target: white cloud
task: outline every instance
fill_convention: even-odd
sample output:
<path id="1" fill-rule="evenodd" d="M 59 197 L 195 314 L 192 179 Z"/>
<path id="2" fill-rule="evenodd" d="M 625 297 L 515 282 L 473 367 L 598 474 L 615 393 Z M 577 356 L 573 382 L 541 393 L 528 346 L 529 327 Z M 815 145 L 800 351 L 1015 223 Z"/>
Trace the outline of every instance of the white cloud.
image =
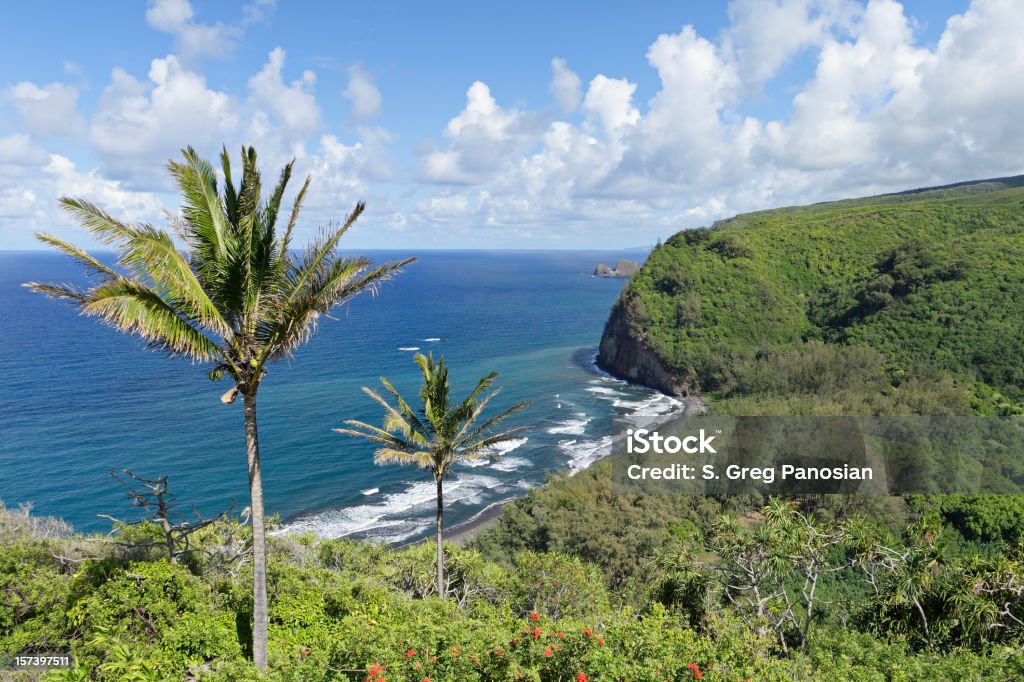
<path id="1" fill-rule="evenodd" d="M 138 80 L 120 68 L 113 69 L 110 84 L 105 88 L 91 123 L 90 138 L 93 145 L 107 160 L 112 169 L 125 174 L 143 171 L 163 173 L 162 163 L 154 169 L 154 159 L 166 159 L 177 155 L 177 151 L 186 145 L 214 148 L 229 138 L 239 125 L 238 104 L 230 95 L 208 87 L 202 74 L 184 68 L 176 57 L 172 55 L 151 61 L 147 82 Z"/>
<path id="2" fill-rule="evenodd" d="M 150 0 L 145 16 L 147 24 L 157 30 L 172 36 L 175 42 L 175 49 L 184 60 L 189 61 L 195 58 L 224 56 L 232 52 L 248 26 L 265 20 L 266 10 L 274 6 L 276 0 L 256 0 L 242 8 L 242 17 L 238 23 L 230 24 L 219 22 L 212 24 L 205 24 L 194 21 L 195 13 L 189 0 Z"/>
<path id="3" fill-rule="evenodd" d="M 79 91 L 73 86 L 61 83 L 52 83 L 42 86 L 29 82 L 20 82 L 8 88 L 3 94 L 3 99 L 11 103 L 21 116 L 25 130 L 35 135 L 72 136 L 80 134 L 84 127 L 84 120 L 77 110 Z"/>
<path id="4" fill-rule="evenodd" d="M 599 73 L 590 83 L 583 105 L 585 110 L 596 117 L 607 132 L 613 133 L 624 126 L 635 126 L 640 118 L 640 111 L 633 106 L 632 97 L 636 89 L 636 85 L 624 79 L 611 79 Z"/>
<path id="5" fill-rule="evenodd" d="M 316 96 L 317 76 L 311 70 L 287 74 L 285 49 L 278 47 L 239 86 L 208 82 L 196 58 L 227 53 L 273 3 L 263 0 L 246 5 L 235 23 L 203 23 L 188 0 L 153 0 L 145 16 L 150 26 L 173 37 L 177 54 L 153 60 L 145 77 L 116 67 L 87 123 L 79 112 L 79 87 L 63 83 L 17 83 L 0 92 L 0 101 L 23 122 L 0 137 L 0 228 L 5 246 L 12 231 L 65 226 L 52 198 L 68 190 L 94 196 L 119 214 L 159 221 L 158 197 L 173 200 L 163 163 L 189 143 L 210 157 L 222 146 L 256 145 L 267 176 L 295 157 L 297 177 L 315 175 L 304 216 L 311 224 L 344 214 L 357 199 L 370 201 L 366 224 L 393 230 L 423 226 L 428 240 L 464 244 L 508 243 L 511 235 L 565 245 L 634 245 L 740 211 L 1024 172 L 1024 41 L 1024 2 L 976 0 L 946 23 L 937 42 L 923 43 L 916 21 L 895 0 L 734 0 L 729 6 L 729 25 L 716 35 L 700 35 L 693 26 L 671 27 L 651 40 L 645 57 L 657 84 L 649 91 L 645 74 L 592 71 L 584 82 L 562 58 L 552 58 L 548 89 L 553 100 L 535 109 L 501 102 L 498 83 L 474 82 L 433 139 L 418 145 L 416 168 L 393 171 L 390 158 L 396 136 L 371 122 L 381 114 L 381 95 L 370 73 L 351 66 L 342 96 L 350 103 L 350 128 L 339 129 L 326 118 Z M 81 158 L 65 150 L 80 140 L 53 140 L 88 132 Z M 392 183 L 414 178 L 400 195 Z M 73 63 L 65 72 L 81 75 Z M 537 73 L 538 87 L 549 74 Z"/>
<path id="6" fill-rule="evenodd" d="M 809 49 L 819 47 L 835 34 L 848 32 L 861 6 L 851 0 L 734 0 L 729 6 L 730 25 L 722 40 L 723 47 L 731 53 L 745 82 L 753 88 L 759 88 L 797 55 Z"/>
<path id="7" fill-rule="evenodd" d="M 30 189 L 19 187 L 0 188 L 0 229 L 5 221 L 23 220 L 36 217 L 39 213 L 39 202 L 36 193 Z"/>
<path id="8" fill-rule="evenodd" d="M 156 194 L 128 189 L 122 182 L 105 177 L 97 170 L 82 173 L 68 157 L 57 154 L 47 154 L 43 164 L 34 159 L 31 168 L 23 168 L 20 175 L 0 183 L 0 236 L 6 248 L 32 248 L 38 246 L 33 237 L 36 232 L 55 233 L 85 247 L 93 248 L 99 245 L 83 229 L 58 207 L 57 198 L 62 195 L 85 196 L 120 218 L 132 222 L 158 223 L 165 207 Z"/>
<path id="9" fill-rule="evenodd" d="M 103 177 L 98 171 L 83 173 L 79 171 L 71 160 L 60 155 L 52 154 L 49 163 L 44 171 L 59 195 L 76 196 L 85 196 L 121 219 L 132 222 L 157 220 L 165 207 L 155 194 L 148 192 L 133 191 L 124 187 L 122 182 Z"/>
<path id="10" fill-rule="evenodd" d="M 1000 0 L 974 0 L 964 14 L 950 18 L 937 45 L 921 45 L 912 20 L 894 0 L 871 0 L 864 5 L 843 0 L 738 0 L 730 6 L 731 26 L 713 41 L 690 27 L 657 37 L 646 56 L 660 79 L 660 90 L 646 103 L 634 102 L 636 87 L 630 80 L 597 74 L 585 90 L 582 122 L 553 121 L 535 143 L 492 155 L 488 173 L 466 173 L 467 157 L 488 158 L 483 152 L 466 153 L 465 131 L 476 125 L 476 136 L 495 148 L 513 116 L 524 118 L 531 112 L 502 110 L 481 83 L 473 86 L 466 107 L 447 126 L 448 147 L 425 155 L 425 180 L 458 179 L 468 186 L 420 199 L 414 216 L 430 223 L 432 212 L 473 225 L 518 224 L 571 233 L 588 225 L 621 244 L 614 231 L 643 227 L 652 237 L 741 211 L 1024 172 L 1024 44 L 1024 4 Z M 793 83 L 786 115 L 760 118 L 746 113 L 751 98 L 801 53 L 810 53 L 816 65 L 807 83 Z M 552 92 L 565 64 L 553 63 Z"/>
<path id="11" fill-rule="evenodd" d="M 316 79 L 315 73 L 309 70 L 303 72 L 301 78 L 286 85 L 282 77 L 286 54 L 282 48 L 278 47 L 269 54 L 267 62 L 261 71 L 249 79 L 249 88 L 254 102 L 270 111 L 284 128 L 289 139 L 301 139 L 313 133 L 320 127 L 321 111 L 313 92 Z"/>
<path id="12" fill-rule="evenodd" d="M 351 118 L 358 122 L 378 116 L 380 112 L 382 100 L 381 93 L 376 86 L 370 73 L 358 65 L 353 65 L 348 69 L 349 81 L 342 95 L 351 105 Z"/>
<path id="13" fill-rule="evenodd" d="M 579 76 L 567 67 L 566 60 L 559 58 L 555 58 L 551 60 L 552 74 L 552 79 L 549 87 L 550 91 L 564 113 L 570 113 L 578 108 L 582 97 L 582 82 Z"/>
<path id="14" fill-rule="evenodd" d="M 48 162 L 49 158 L 45 151 L 35 145 L 28 135 L 18 133 L 4 137 L 0 137 L 0 175 L 18 176 L 28 167 L 42 167 Z"/>
<path id="15" fill-rule="evenodd" d="M 428 149 L 421 160 L 421 177 L 429 182 L 461 184 L 479 182 L 493 177 L 508 164 L 514 161 L 516 155 L 524 151 L 537 141 L 543 129 L 537 114 L 499 106 L 485 83 L 476 80 L 468 89 L 464 109 L 448 122 L 443 134 L 449 141 L 447 149 Z"/>

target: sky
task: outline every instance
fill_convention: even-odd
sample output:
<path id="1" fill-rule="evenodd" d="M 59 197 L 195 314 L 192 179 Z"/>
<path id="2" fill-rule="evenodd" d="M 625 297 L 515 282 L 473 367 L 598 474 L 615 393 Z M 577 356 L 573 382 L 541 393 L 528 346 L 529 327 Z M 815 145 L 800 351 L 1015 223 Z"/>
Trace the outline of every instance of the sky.
<path id="1" fill-rule="evenodd" d="M 307 238 L 364 199 L 368 210 L 346 237 L 347 248 L 635 248 L 739 212 L 1024 173 L 1024 2 L 1009 0 L 952 1 L 744 0 L 729 2 L 648 2 L 390 3 L 161 0 L 93 4 L 36 0 L 3 7 L 0 49 L 0 250 L 41 249 L 33 234 L 44 230 L 91 249 L 97 244 L 57 207 L 60 195 L 86 196 L 124 220 L 163 226 L 179 201 L 165 167 L 188 144 L 212 160 L 225 146 L 236 160 L 243 144 L 256 146 L 266 185 L 294 158 L 296 177 L 313 176 L 298 233 Z"/>

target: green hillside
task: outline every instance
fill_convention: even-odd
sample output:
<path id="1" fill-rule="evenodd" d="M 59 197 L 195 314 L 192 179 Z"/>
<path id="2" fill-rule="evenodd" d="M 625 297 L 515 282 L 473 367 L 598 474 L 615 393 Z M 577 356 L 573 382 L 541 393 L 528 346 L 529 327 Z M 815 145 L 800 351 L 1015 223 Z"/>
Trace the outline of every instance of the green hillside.
<path id="1" fill-rule="evenodd" d="M 1024 176 L 866 198 L 750 213 L 716 223 L 712 228 L 681 231 L 656 248 L 617 304 L 618 312 L 625 315 L 630 335 L 654 354 L 663 366 L 695 391 L 736 398 L 760 362 L 806 364 L 807 353 L 840 352 L 831 362 L 861 364 L 873 364 L 880 393 L 898 388 L 905 379 L 951 383 L 958 395 L 954 400 L 988 413 L 1018 412 L 1024 394 Z"/>

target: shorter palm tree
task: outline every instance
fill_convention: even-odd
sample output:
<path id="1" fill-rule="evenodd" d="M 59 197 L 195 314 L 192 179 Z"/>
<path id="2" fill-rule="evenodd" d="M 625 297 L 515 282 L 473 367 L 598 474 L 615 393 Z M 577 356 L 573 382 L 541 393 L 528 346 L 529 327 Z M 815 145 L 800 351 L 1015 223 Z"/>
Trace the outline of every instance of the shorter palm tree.
<path id="1" fill-rule="evenodd" d="M 521 427 L 494 432 L 495 426 L 509 415 L 527 406 L 528 402 L 521 402 L 481 422 L 481 416 L 488 403 L 499 393 L 500 388 L 484 395 L 498 375 L 495 371 L 480 379 L 476 386 L 462 402 L 456 405 L 451 402 L 447 368 L 443 356 L 435 363 L 432 355 L 415 354 L 414 360 L 422 371 L 423 384 L 420 390 L 421 410 L 415 411 L 386 378 L 381 377 L 380 382 L 396 401 L 394 406 L 374 390 L 364 386 L 362 390 L 385 409 L 384 426 L 380 428 L 355 420 L 346 420 L 347 428 L 334 429 L 339 433 L 364 438 L 380 446 L 374 453 L 375 464 L 414 464 L 432 472 L 436 485 L 437 590 L 440 597 L 445 598 L 443 539 L 443 479 L 454 463 L 493 455 L 490 449 L 497 444 L 510 439 Z"/>

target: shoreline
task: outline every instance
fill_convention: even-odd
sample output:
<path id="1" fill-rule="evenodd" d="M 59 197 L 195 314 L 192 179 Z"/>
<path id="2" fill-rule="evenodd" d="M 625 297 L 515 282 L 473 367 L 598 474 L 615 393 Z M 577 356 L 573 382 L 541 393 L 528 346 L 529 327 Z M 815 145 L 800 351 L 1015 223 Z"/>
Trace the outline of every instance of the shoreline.
<path id="1" fill-rule="evenodd" d="M 577 348 L 571 355 L 571 362 L 587 373 L 635 389 L 639 389 L 653 396 L 661 395 L 677 401 L 678 405 L 669 412 L 650 416 L 662 423 L 684 416 L 701 413 L 707 411 L 707 402 L 700 396 L 680 396 L 668 394 L 656 388 L 613 375 L 597 364 L 597 349 L 590 347 Z M 445 528 L 445 541 L 462 547 L 499 523 L 505 506 L 520 499 L 529 493 L 528 489 L 520 494 L 490 503 L 466 520 L 457 522 Z M 399 549 L 413 546 L 426 542 L 434 542 L 434 533 L 432 529 L 426 536 L 415 539 L 404 539 L 390 542 L 380 541 L 392 548 Z M 573 474 L 591 467 L 597 462 L 610 455 L 615 441 L 613 433 L 608 435 L 613 437 L 608 445 L 608 453 L 591 461 L 584 467 L 575 471 L 568 467 L 561 467 L 557 471 Z M 292 531 L 282 529 L 276 533 L 286 534 Z"/>
<path id="2" fill-rule="evenodd" d="M 446 536 L 446 541 L 461 547 L 467 544 L 482 533 L 492 528 L 498 524 L 506 506 L 522 498 L 520 496 L 491 504 L 469 520 L 451 527 Z"/>
<path id="3" fill-rule="evenodd" d="M 452 526 L 445 534 L 445 541 L 460 546 L 466 545 L 482 533 L 497 525 L 500 521 L 505 506 L 514 503 L 530 492 L 526 490 L 525 494 L 490 504 L 469 520 Z M 658 416 L 660 422 L 667 422 L 679 417 L 706 412 L 708 403 L 700 396 L 691 396 L 680 398 L 671 395 L 682 403 L 677 410 Z M 391 547 L 399 548 L 411 546 L 423 542 L 431 542 L 433 538 L 427 538 L 418 541 L 395 544 Z M 612 378 L 635 387 L 645 388 L 654 392 L 660 392 L 655 389 L 626 381 L 617 377 Z M 591 462 L 587 469 L 609 455 L 605 455 Z M 596 371 L 603 371 L 595 365 Z"/>

